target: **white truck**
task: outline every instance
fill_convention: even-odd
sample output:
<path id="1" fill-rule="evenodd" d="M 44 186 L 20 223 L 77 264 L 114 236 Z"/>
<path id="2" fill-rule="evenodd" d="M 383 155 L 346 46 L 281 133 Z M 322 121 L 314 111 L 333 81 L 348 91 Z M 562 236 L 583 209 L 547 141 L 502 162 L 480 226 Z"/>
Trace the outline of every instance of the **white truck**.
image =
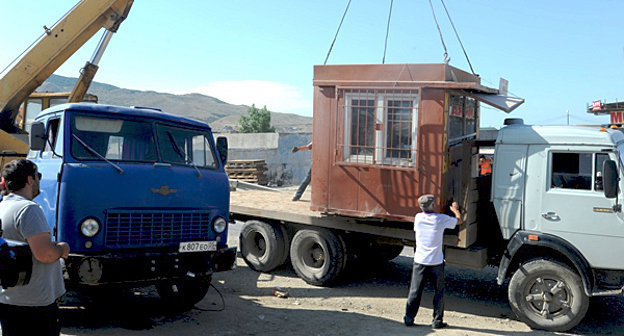
<path id="1" fill-rule="evenodd" d="M 469 205 L 476 208 L 478 236 L 475 243 L 465 248 L 446 246 L 446 263 L 482 268 L 488 265 L 498 266 L 498 282 L 500 286 L 509 278 L 508 295 L 511 308 L 518 317 L 533 328 L 560 331 L 571 329 L 581 321 L 587 312 L 590 297 L 622 295 L 624 288 L 624 220 L 621 205 L 623 185 L 620 176 L 624 174 L 624 133 L 619 130 L 592 126 L 529 126 L 516 119 L 507 119 L 496 140 L 492 176 L 472 178 L 479 199 Z M 345 273 L 350 261 L 383 255 L 392 259 L 404 245 L 414 245 L 414 235 L 410 225 L 400 225 L 388 220 L 374 220 L 310 211 L 308 203 L 293 204 L 285 194 L 279 201 L 279 193 L 256 191 L 236 191 L 231 193 L 231 219 L 246 221 L 240 237 L 240 247 L 243 258 L 255 270 L 267 272 L 284 263 L 289 257 L 296 273 L 307 282 L 316 285 L 328 285 Z M 363 255 L 362 241 L 373 242 L 377 256 Z"/>

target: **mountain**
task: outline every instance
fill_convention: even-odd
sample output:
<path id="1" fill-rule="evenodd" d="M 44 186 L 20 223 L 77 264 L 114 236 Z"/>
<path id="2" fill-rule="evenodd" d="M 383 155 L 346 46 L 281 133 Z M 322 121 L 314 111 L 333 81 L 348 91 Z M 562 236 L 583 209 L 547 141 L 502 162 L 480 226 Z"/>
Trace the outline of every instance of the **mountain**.
<path id="1" fill-rule="evenodd" d="M 150 91 L 145 91 L 126 89 L 105 83 L 93 82 L 90 87 L 88 92 L 97 96 L 99 103 L 124 106 L 142 106 L 159 108 L 166 112 L 206 122 L 210 124 L 214 131 L 220 132 L 225 128 L 238 129 L 238 121 L 241 115 L 246 115 L 249 106 L 243 105 L 235 105 L 224 102 L 214 97 L 195 93 L 179 95 Z M 312 132 L 312 118 L 294 114 L 275 112 L 271 111 L 271 123 L 279 133 L 293 133 Z M 71 91 L 77 79 L 56 75 L 52 75 L 38 88 L 36 92 L 58 92 Z"/>

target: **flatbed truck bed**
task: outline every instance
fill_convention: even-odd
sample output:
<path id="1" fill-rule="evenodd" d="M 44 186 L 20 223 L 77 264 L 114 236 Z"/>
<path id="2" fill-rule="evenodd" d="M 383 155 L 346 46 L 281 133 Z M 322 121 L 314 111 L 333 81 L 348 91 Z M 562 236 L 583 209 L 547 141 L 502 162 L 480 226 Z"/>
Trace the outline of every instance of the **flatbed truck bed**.
<path id="1" fill-rule="evenodd" d="M 397 245 L 414 246 L 415 238 L 411 223 L 404 222 L 386 221 L 375 218 L 361 218 L 339 215 L 328 214 L 310 210 L 310 200 L 305 197 L 296 202 L 291 201 L 292 191 L 268 190 L 250 190 L 238 189 L 231 192 L 230 197 L 230 216 L 231 220 L 247 221 L 254 220 L 285 225 L 296 225 L 316 227 L 371 235 L 386 242 L 391 242 Z M 458 237 L 462 229 L 445 234 L 444 241 L 446 248 L 446 263 L 478 269 L 483 268 L 487 263 L 487 252 L 486 248 L 474 245 L 467 248 L 458 247 Z"/>

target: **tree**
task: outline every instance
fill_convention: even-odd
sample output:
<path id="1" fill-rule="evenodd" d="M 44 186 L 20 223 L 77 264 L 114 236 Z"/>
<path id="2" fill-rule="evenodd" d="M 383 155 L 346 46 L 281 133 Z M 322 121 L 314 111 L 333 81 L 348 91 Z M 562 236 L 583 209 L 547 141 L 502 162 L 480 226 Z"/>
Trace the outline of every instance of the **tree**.
<path id="1" fill-rule="evenodd" d="M 246 116 L 244 115 L 240 117 L 239 122 L 240 128 L 240 132 L 245 133 L 266 133 L 275 132 L 275 128 L 271 124 L 271 117 L 270 113 L 265 106 L 261 109 L 256 108 L 254 103 L 248 110 L 248 115 Z"/>

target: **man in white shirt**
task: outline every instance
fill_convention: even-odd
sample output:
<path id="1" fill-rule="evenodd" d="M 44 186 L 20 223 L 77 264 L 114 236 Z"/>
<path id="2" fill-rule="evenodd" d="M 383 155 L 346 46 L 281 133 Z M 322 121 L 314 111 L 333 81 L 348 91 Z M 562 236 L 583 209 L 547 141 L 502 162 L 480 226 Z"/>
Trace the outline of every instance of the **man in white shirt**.
<path id="1" fill-rule="evenodd" d="M 450 209 L 456 217 L 452 217 L 434 212 L 435 199 L 433 195 L 424 195 L 418 198 L 418 203 L 422 211 L 415 216 L 414 228 L 416 245 L 411 283 L 404 318 L 404 325 L 409 326 L 414 325 L 414 320 L 419 308 L 425 282 L 428 278 L 433 284 L 435 288 L 433 303 L 434 307 L 432 327 L 436 329 L 443 328 L 448 325 L 443 322 L 444 304 L 444 288 L 445 284 L 444 277 L 443 235 L 445 229 L 452 229 L 463 223 L 457 202 L 453 202 Z"/>

